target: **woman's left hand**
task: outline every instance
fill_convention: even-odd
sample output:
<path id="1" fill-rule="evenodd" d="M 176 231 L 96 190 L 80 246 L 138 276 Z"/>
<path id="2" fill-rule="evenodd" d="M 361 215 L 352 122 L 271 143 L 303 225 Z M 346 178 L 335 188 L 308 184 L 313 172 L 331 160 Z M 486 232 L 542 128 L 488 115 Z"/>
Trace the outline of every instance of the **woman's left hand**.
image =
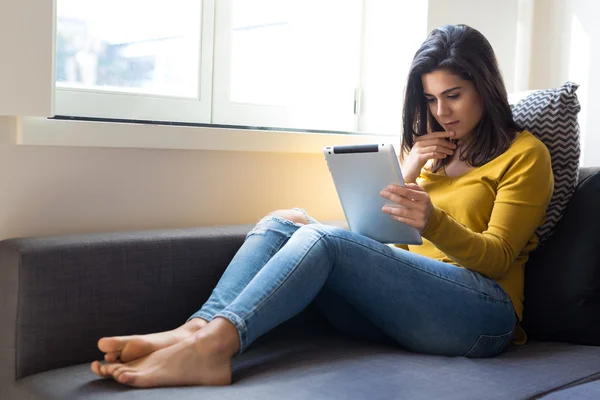
<path id="1" fill-rule="evenodd" d="M 423 233 L 429 221 L 433 205 L 429 196 L 418 184 L 409 183 L 405 186 L 391 185 L 381 191 L 381 196 L 402 207 L 388 206 L 383 206 L 382 211 L 390 215 L 394 219 L 414 227 Z"/>

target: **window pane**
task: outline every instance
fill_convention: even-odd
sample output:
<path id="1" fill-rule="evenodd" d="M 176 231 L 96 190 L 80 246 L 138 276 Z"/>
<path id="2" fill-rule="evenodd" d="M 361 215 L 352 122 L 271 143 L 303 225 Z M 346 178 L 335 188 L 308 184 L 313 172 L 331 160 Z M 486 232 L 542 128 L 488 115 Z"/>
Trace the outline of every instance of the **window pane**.
<path id="1" fill-rule="evenodd" d="M 352 109 L 354 90 L 358 82 L 361 22 L 360 18 L 361 0 L 232 0 L 232 24 L 230 100 L 238 103 L 283 106 L 305 109 L 309 103 L 308 113 L 325 105 L 330 113 L 337 107 L 342 114 Z"/>
<path id="2" fill-rule="evenodd" d="M 57 15 L 58 19 L 57 30 L 56 78 L 58 87 L 113 91 L 197 98 L 199 91 L 199 67 L 202 0 L 58 0 Z"/>
<path id="3" fill-rule="evenodd" d="M 291 11 L 288 0 L 235 0 L 232 7 L 231 96 L 232 101 L 242 103 L 279 105 L 285 105 L 286 86 L 290 73 L 288 66 L 289 52 L 287 47 L 290 43 L 290 17 Z"/>

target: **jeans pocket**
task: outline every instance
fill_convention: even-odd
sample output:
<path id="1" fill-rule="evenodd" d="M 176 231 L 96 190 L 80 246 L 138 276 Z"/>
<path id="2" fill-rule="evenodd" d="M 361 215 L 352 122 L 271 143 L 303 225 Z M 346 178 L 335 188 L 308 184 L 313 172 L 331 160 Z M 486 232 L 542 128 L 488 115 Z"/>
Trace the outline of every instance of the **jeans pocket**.
<path id="1" fill-rule="evenodd" d="M 465 355 L 465 357 L 474 358 L 481 358 L 492 357 L 499 354 L 506 349 L 506 348 L 510 343 L 512 339 L 514 330 L 501 335 L 480 335 L 475 343 Z"/>

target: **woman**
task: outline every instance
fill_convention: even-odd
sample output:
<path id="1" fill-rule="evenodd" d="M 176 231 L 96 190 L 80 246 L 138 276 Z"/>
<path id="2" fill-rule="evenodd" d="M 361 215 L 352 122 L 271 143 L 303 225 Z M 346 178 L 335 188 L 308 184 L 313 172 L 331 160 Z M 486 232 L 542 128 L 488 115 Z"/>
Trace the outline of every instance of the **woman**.
<path id="1" fill-rule="evenodd" d="M 101 377 L 112 377 L 120 383 L 138 387 L 185 385 L 222 385 L 231 383 L 231 359 L 260 336 L 300 312 L 314 300 L 319 310 L 338 328 L 366 339 L 391 341 L 410 351 L 449 356 L 488 357 L 501 353 L 511 341 L 523 344 L 525 336 L 518 326 L 523 311 L 524 263 L 538 242 L 534 232 L 542 222 L 554 187 L 549 154 L 544 145 L 527 131 L 518 132 L 512 118 L 503 81 L 490 43 L 477 31 L 464 25 L 442 27 L 433 31 L 416 54 L 408 78 L 405 102 L 402 169 L 407 182 L 406 187 L 391 186 L 382 190 L 381 195 L 405 208 L 383 208 L 390 217 L 419 229 L 424 239 L 423 246 L 390 247 L 344 229 L 319 224 L 300 209 L 277 211 L 262 219 L 247 237 L 205 305 L 183 325 L 175 330 L 150 335 L 103 338 L 98 342 L 108 364 L 92 363 L 91 369 Z"/>

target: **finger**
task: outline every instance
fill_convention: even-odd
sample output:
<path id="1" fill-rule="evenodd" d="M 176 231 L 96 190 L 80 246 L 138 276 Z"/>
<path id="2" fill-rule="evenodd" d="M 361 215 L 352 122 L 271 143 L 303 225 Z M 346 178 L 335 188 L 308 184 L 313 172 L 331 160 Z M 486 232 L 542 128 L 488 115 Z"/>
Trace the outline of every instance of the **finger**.
<path id="1" fill-rule="evenodd" d="M 415 183 L 407 183 L 406 186 L 407 187 L 410 189 L 417 191 L 423 192 L 427 192 L 424 189 L 417 184 Z"/>
<path id="2" fill-rule="evenodd" d="M 420 149 L 425 149 L 429 147 L 433 147 L 438 146 L 447 149 L 454 150 L 458 147 L 454 142 L 442 139 L 436 138 L 438 139 L 429 139 L 416 142 L 413 148 Z"/>
<path id="3" fill-rule="evenodd" d="M 398 205 L 408 209 L 413 209 L 421 211 L 424 209 L 424 205 L 422 202 L 418 202 L 413 199 L 384 190 L 381 194 L 383 197 Z M 392 205 L 388 205 L 385 207 L 395 207 Z"/>
<path id="4" fill-rule="evenodd" d="M 454 153 L 454 149 L 452 147 L 443 145 L 433 145 L 435 146 L 420 147 L 420 152 L 425 153 L 441 153 L 449 155 L 451 155 Z"/>
<path id="5" fill-rule="evenodd" d="M 415 228 L 421 232 L 421 227 L 418 222 L 412 219 L 394 215 L 390 217 L 399 222 L 406 224 Z"/>
<path id="6" fill-rule="evenodd" d="M 435 152 L 431 152 L 429 153 L 425 153 L 421 154 L 422 159 L 428 160 L 431 159 L 441 159 L 446 158 L 449 156 L 447 154 Z"/>
<path id="7" fill-rule="evenodd" d="M 415 213 L 409 209 L 408 208 L 391 206 L 387 205 L 389 206 L 386 206 L 382 207 L 382 211 L 392 216 L 400 217 L 408 219 L 415 220 Z"/>
<path id="8" fill-rule="evenodd" d="M 434 160 L 440 159 L 444 159 L 448 157 L 448 155 L 447 154 L 439 153 L 424 153 L 426 154 L 421 154 L 421 156 L 420 160 L 422 160 L 426 161 L 432 159 L 436 159 Z"/>
<path id="9" fill-rule="evenodd" d="M 390 192 L 412 200 L 419 201 L 426 201 L 429 197 L 427 193 L 419 187 L 419 189 L 412 189 L 411 187 L 405 186 L 394 185 L 390 185 L 384 190 L 388 190 Z"/>
<path id="10" fill-rule="evenodd" d="M 453 131 L 438 131 L 436 132 L 432 132 L 425 135 L 415 137 L 415 142 L 423 141 L 424 140 L 437 139 L 441 139 L 453 137 L 455 136 L 455 132 Z"/>

